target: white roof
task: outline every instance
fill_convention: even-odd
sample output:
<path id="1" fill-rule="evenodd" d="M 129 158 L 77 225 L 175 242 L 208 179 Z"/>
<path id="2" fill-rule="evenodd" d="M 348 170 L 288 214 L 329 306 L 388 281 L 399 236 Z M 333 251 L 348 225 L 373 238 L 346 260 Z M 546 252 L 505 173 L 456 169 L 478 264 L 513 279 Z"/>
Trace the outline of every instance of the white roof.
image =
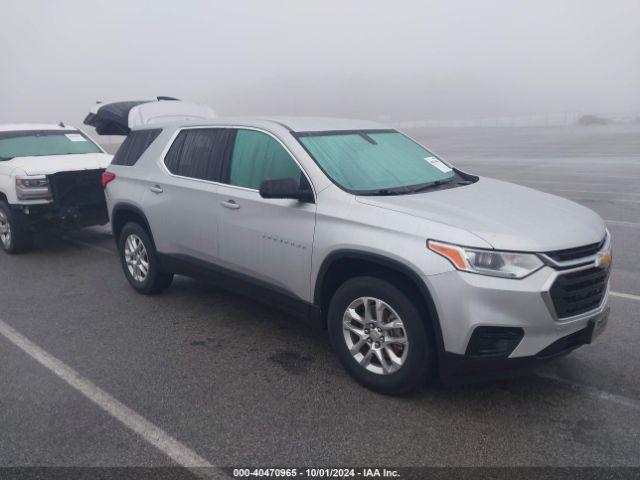
<path id="1" fill-rule="evenodd" d="M 0 124 L 0 131 L 4 132 L 11 131 L 21 131 L 44 130 L 54 130 L 67 131 L 71 130 L 74 131 L 78 129 L 66 124 L 62 127 L 58 124 L 49 124 L 27 123 L 17 123 L 15 124 Z"/>

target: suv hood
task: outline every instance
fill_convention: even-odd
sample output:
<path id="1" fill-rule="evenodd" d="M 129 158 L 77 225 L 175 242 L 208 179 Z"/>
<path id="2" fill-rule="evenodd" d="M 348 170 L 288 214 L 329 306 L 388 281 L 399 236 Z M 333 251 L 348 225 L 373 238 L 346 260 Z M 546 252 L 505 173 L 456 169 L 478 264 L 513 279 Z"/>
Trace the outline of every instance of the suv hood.
<path id="1" fill-rule="evenodd" d="M 596 213 L 578 204 L 560 197 L 510 183 L 487 178 L 482 178 L 470 185 L 424 193 L 395 196 L 357 196 L 357 202 L 395 211 L 469 231 L 492 245 L 495 249 L 519 251 L 544 252 L 576 247 L 600 242 L 605 234 L 605 223 Z M 436 238 L 454 243 L 456 239 Z"/>
<path id="2" fill-rule="evenodd" d="M 75 171 L 105 168 L 111 163 L 112 156 L 104 153 L 91 153 L 89 154 L 77 154 L 23 157 L 17 157 L 7 161 L 13 168 L 13 173 L 20 174 L 24 171 L 27 175 L 45 175 L 67 171 Z"/>

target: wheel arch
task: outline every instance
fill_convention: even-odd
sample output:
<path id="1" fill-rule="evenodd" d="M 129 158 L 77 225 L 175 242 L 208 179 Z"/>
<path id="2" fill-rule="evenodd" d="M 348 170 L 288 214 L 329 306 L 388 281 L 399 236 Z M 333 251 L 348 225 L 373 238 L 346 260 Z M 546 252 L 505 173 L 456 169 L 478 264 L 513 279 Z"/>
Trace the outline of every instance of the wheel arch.
<path id="1" fill-rule="evenodd" d="M 150 226 L 146 216 L 139 207 L 128 203 L 117 203 L 112 210 L 112 217 L 111 224 L 112 230 L 116 244 L 118 244 L 121 232 L 126 223 L 135 221 L 141 225 L 149 235 L 151 241 L 155 244 Z"/>
<path id="2" fill-rule="evenodd" d="M 314 304 L 320 310 L 322 317 L 322 326 L 326 329 L 327 321 L 326 316 L 329 302 L 333 294 L 340 285 L 350 278 L 362 275 L 391 274 L 393 280 L 403 283 L 416 293 L 421 307 L 434 336 L 438 358 L 444 351 L 444 345 L 439 317 L 431 294 L 427 286 L 416 271 L 409 266 L 397 260 L 378 254 L 355 250 L 339 250 L 328 255 L 323 262 L 319 270 L 314 290 Z"/>

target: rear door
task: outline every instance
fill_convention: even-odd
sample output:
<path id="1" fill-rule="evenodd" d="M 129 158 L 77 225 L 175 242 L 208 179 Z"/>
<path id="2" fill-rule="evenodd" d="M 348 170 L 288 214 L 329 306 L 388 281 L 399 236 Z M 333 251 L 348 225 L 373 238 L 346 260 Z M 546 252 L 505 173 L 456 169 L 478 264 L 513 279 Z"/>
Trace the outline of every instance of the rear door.
<path id="1" fill-rule="evenodd" d="M 219 202 L 216 206 L 219 217 L 220 250 L 219 255 L 221 265 L 251 277 L 261 283 L 265 283 L 296 299 L 310 300 L 310 278 L 312 249 L 315 224 L 316 205 L 289 199 L 263 199 L 258 192 L 262 179 L 293 178 L 299 183 L 309 181 L 292 156 L 279 140 L 266 132 L 250 129 L 237 129 L 232 154 L 223 168 L 221 184 L 218 191 Z"/>
<path id="2" fill-rule="evenodd" d="M 159 252 L 189 259 L 196 259 L 211 263 L 217 260 L 219 245 L 217 222 L 218 213 L 216 195 L 219 187 L 216 182 L 220 177 L 221 167 L 228 150 L 232 146 L 231 139 L 235 133 L 233 130 L 221 128 L 187 128 L 179 132 L 161 163 L 154 178 L 149 178 L 144 204 L 157 247 Z"/>

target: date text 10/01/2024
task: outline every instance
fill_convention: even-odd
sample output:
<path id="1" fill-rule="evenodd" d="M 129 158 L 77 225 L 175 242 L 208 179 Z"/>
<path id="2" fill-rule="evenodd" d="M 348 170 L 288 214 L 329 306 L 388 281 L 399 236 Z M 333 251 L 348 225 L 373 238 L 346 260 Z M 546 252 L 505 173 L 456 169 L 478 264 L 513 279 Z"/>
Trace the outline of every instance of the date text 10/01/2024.
<path id="1" fill-rule="evenodd" d="M 234 468 L 232 473 L 234 478 L 268 477 L 311 478 L 398 478 L 400 477 L 399 471 L 393 469 L 379 468 L 296 468 Z"/>

